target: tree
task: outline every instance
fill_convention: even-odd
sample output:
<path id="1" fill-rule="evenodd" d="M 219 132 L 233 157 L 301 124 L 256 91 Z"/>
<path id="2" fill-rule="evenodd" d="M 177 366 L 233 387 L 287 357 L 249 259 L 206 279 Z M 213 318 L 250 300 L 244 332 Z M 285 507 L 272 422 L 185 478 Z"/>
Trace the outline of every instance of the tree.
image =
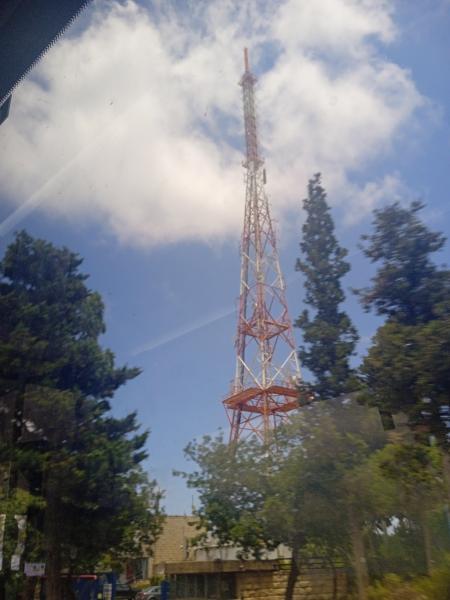
<path id="1" fill-rule="evenodd" d="M 356 330 L 347 314 L 340 309 L 340 305 L 345 299 L 340 280 L 350 269 L 349 263 L 344 260 L 348 252 L 338 244 L 334 232 L 334 225 L 326 198 L 326 193 L 321 184 L 320 174 L 316 174 L 308 183 L 308 196 L 303 203 L 307 217 L 302 229 L 303 235 L 300 246 L 303 257 L 297 260 L 296 267 L 305 276 L 306 304 L 316 312 L 312 318 L 308 310 L 304 310 L 296 322 L 296 326 L 301 327 L 304 344 L 300 349 L 299 358 L 315 377 L 314 390 L 321 399 L 336 397 L 350 390 L 352 373 L 349 362 L 358 338 Z"/>
<path id="2" fill-rule="evenodd" d="M 353 562 L 360 586 L 361 598 L 365 598 L 365 581 L 361 569 L 364 565 L 363 529 L 365 522 L 374 512 L 383 486 L 379 485 L 375 472 L 368 472 L 366 468 L 368 457 L 384 443 L 384 434 L 375 413 L 353 403 L 326 402 L 314 404 L 307 408 L 284 431 L 280 430 L 276 445 L 264 446 L 253 440 L 239 442 L 236 448 L 225 445 L 222 439 L 204 438 L 203 442 L 190 444 L 186 450 L 187 457 L 197 464 L 197 469 L 185 475 L 189 487 L 194 488 L 199 492 L 199 526 L 211 534 L 221 544 L 232 544 L 240 547 L 244 555 L 252 554 L 257 557 L 282 543 L 292 550 L 291 570 L 285 596 L 286 600 L 292 600 L 301 561 L 308 556 L 320 556 L 333 566 L 337 560 Z"/>
<path id="3" fill-rule="evenodd" d="M 315 553 L 327 557 L 331 565 L 335 559 L 353 566 L 359 599 L 364 600 L 367 596 L 368 575 L 365 550 L 365 530 L 370 527 L 375 519 L 385 514 L 386 506 L 385 498 L 389 493 L 389 488 L 381 481 L 380 474 L 370 461 L 372 454 L 386 442 L 377 413 L 353 402 L 328 401 L 312 405 L 300 415 L 288 433 L 289 443 L 294 445 L 286 462 L 286 468 L 280 470 L 281 481 L 276 485 L 283 497 L 289 498 L 288 492 L 283 486 L 283 479 L 287 487 L 295 491 L 295 499 L 285 508 L 292 514 L 299 514 L 296 526 L 286 518 L 287 527 L 303 532 L 303 538 L 312 548 Z"/>
<path id="4" fill-rule="evenodd" d="M 418 213 L 424 206 L 418 202 L 413 202 L 409 208 L 403 208 L 397 203 L 375 211 L 374 233 L 362 237 L 367 243 L 365 250 L 366 256 L 379 265 L 371 287 L 359 291 L 363 305 L 368 310 L 374 310 L 378 315 L 387 315 L 387 321 L 378 330 L 363 362 L 361 372 L 369 401 L 380 408 L 381 413 L 388 415 L 401 411 L 406 413 L 418 436 L 433 434 L 444 448 L 448 448 L 448 429 L 444 419 L 449 408 L 450 384 L 447 375 L 450 364 L 450 271 L 446 268 L 439 268 L 431 261 L 431 254 L 441 249 L 446 239 L 440 233 L 432 232 L 419 220 Z"/>
<path id="5" fill-rule="evenodd" d="M 179 473 L 186 478 L 188 487 L 196 489 L 199 495 L 200 508 L 195 512 L 199 519 L 199 529 L 204 531 L 201 540 L 210 535 L 221 545 L 231 545 L 238 548 L 238 554 L 243 558 L 250 556 L 262 559 L 266 551 L 273 549 L 282 543 L 293 549 L 289 581 L 285 596 L 286 600 L 292 600 L 297 573 L 298 551 L 305 543 L 303 533 L 298 526 L 299 509 L 292 510 L 292 502 L 296 497 L 296 491 L 288 483 L 291 473 L 282 478 L 279 472 L 284 466 L 283 454 L 273 454 L 275 447 L 261 445 L 257 439 L 241 440 L 233 448 L 224 443 L 222 435 L 215 439 L 205 436 L 202 441 L 189 444 L 185 450 L 186 456 L 198 466 L 192 473 Z M 283 483 L 280 487 L 280 476 Z"/>
<path id="6" fill-rule="evenodd" d="M 46 562 L 46 591 L 48 600 L 59 600 L 62 596 L 61 569 L 93 568 L 102 555 L 114 548 L 117 553 L 132 551 L 144 533 L 152 538 L 157 534 L 160 524 L 158 496 L 153 482 L 149 482 L 140 465 L 147 455 L 144 449 L 147 433 L 139 433 L 135 413 L 120 419 L 111 417 L 109 400 L 117 389 L 139 373 L 138 368 L 116 367 L 112 351 L 100 347 L 99 337 L 105 330 L 102 301 L 98 294 L 88 289 L 85 283 L 87 276 L 80 272 L 82 258 L 65 248 L 59 248 L 21 232 L 8 248 L 0 265 L 0 395 L 3 412 L 11 423 L 9 441 L 3 446 L 3 455 L 10 466 L 9 493 L 18 487 L 19 481 L 26 481 L 31 494 L 43 498 L 44 506 L 29 515 L 35 527 L 43 533 L 40 551 Z"/>
<path id="7" fill-rule="evenodd" d="M 405 516 L 415 520 L 421 525 L 427 570 L 429 575 L 433 567 L 431 536 L 429 524 L 429 512 L 438 507 L 442 506 L 444 498 L 444 488 L 442 478 L 442 456 L 437 447 L 431 447 L 418 444 L 402 443 L 404 444 L 390 444 L 384 447 L 376 456 L 376 461 L 385 476 L 395 487 L 395 500 L 393 508 L 393 514 L 400 518 Z"/>
<path id="8" fill-rule="evenodd" d="M 193 472 L 175 472 L 185 478 L 188 486 L 198 491 L 200 507 L 195 513 L 199 518 L 199 530 L 204 532 L 200 539 L 210 533 L 222 545 L 232 544 L 239 547 L 242 556 L 253 555 L 259 558 L 265 550 L 276 547 L 281 541 L 279 535 L 265 527 L 261 512 L 265 501 L 270 494 L 272 460 L 264 446 L 254 439 L 240 441 L 232 447 L 224 442 L 223 435 L 213 438 L 205 435 L 201 442 L 194 441 L 185 448 L 185 456 L 198 466 Z"/>
<path id="9" fill-rule="evenodd" d="M 436 318 L 436 309 L 442 301 L 448 302 L 450 287 L 450 272 L 446 269 L 439 269 L 432 261 L 430 255 L 442 248 L 446 239 L 441 233 L 430 231 L 417 215 L 425 207 L 421 202 L 415 201 L 407 208 L 402 207 L 398 202 L 378 210 L 374 210 L 373 234 L 361 236 L 366 245 L 363 252 L 372 262 L 380 265 L 370 287 L 357 291 L 366 310 L 373 310 L 380 315 L 386 315 L 389 321 L 393 321 L 406 325 L 414 325 L 427 322 Z"/>

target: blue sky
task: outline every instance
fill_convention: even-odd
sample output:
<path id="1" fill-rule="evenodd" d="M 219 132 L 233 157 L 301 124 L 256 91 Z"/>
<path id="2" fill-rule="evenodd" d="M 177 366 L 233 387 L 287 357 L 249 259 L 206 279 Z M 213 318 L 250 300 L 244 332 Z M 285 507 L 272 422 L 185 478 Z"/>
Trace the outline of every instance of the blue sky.
<path id="1" fill-rule="evenodd" d="M 341 243 L 349 249 L 352 269 L 345 282 L 347 288 L 367 285 L 372 270 L 357 248 L 358 236 L 369 229 L 371 209 L 393 200 L 407 202 L 418 197 L 428 204 L 423 216 L 431 227 L 450 234 L 449 104 L 450 2 L 443 0 L 325 0 L 169 2 L 94 2 L 16 91 L 9 119 L 0 127 L 0 249 L 2 253 L 18 227 L 81 253 L 91 287 L 103 294 L 107 332 L 103 340 L 116 354 L 118 362 L 141 366 L 143 374 L 120 391 L 112 405 L 116 415 L 137 409 L 142 426 L 151 429 L 148 469 L 166 491 L 166 509 L 171 515 L 191 511 L 191 493 L 170 472 L 185 467 L 182 449 L 192 439 L 228 426 L 222 404 L 234 372 L 235 307 L 239 284 L 239 238 L 243 213 L 242 122 L 239 80 L 242 70 L 242 47 L 249 46 L 253 68 L 258 77 L 258 107 L 272 209 L 277 224 L 281 262 L 288 284 L 288 299 L 292 318 L 302 311 L 302 282 L 294 269 L 302 220 L 301 203 L 309 176 L 321 170 Z M 346 305 L 361 335 L 360 353 L 364 352 L 378 323 L 374 317 L 364 314 L 350 293 Z M 448 247 L 436 259 L 448 262 Z"/>

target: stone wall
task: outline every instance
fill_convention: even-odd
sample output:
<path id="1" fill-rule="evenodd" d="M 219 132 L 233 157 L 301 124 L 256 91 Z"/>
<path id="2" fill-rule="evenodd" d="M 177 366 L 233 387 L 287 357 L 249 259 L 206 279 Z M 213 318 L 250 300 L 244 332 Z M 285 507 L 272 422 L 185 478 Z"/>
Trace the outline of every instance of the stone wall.
<path id="1" fill-rule="evenodd" d="M 272 572 L 245 572 L 237 574 L 237 599 L 242 600 L 283 600 L 288 580 L 289 571 L 286 567 Z M 306 568 L 302 568 L 295 587 L 294 600 L 333 600 L 333 590 L 334 586 L 333 573 L 331 569 L 316 564 Z M 347 593 L 347 578 L 344 569 L 336 569 L 337 598 L 341 599 L 345 598 Z"/>
<path id="2" fill-rule="evenodd" d="M 284 600 L 290 569 L 290 559 L 275 560 L 223 561 L 185 561 L 178 563 L 165 563 L 165 575 L 172 584 L 173 597 L 185 600 L 210 600 L 217 599 L 221 579 L 231 583 L 222 592 L 222 598 L 229 600 Z M 347 597 L 347 575 L 344 568 L 331 569 L 322 559 L 311 559 L 307 565 L 302 566 L 294 592 L 294 600 L 334 600 L 334 576 L 336 580 L 337 599 L 342 600 Z"/>

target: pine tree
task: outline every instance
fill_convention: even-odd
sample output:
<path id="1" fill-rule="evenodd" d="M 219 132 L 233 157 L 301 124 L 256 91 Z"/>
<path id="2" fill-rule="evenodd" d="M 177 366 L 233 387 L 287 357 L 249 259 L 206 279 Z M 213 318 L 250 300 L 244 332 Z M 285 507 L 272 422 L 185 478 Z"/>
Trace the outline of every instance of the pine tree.
<path id="1" fill-rule="evenodd" d="M 431 231 L 420 219 L 418 214 L 425 206 L 419 202 L 414 202 L 406 208 L 396 203 L 374 211 L 373 234 L 362 236 L 366 244 L 364 252 L 371 261 L 379 265 L 371 287 L 358 291 L 364 307 L 386 317 L 386 322 L 378 328 L 361 368 L 362 378 L 366 386 L 367 398 L 390 420 L 391 415 L 400 412 L 406 413 L 418 437 L 424 434 L 425 440 L 431 432 L 441 446 L 448 449 L 449 443 L 447 419 L 450 388 L 448 374 L 450 367 L 449 350 L 450 344 L 450 271 L 444 267 L 439 267 L 431 260 L 431 255 L 443 247 L 446 238 L 440 233 Z"/>
<path id="2" fill-rule="evenodd" d="M 85 285 L 87 276 L 80 272 L 82 258 L 65 248 L 59 248 L 21 232 L 8 248 L 0 265 L 0 412 L 9 424 L 9 439 L 0 450 L 0 456 L 11 466 L 7 496 L 26 484 L 28 493 L 45 501 L 30 503 L 29 520 L 40 534 L 35 545 L 27 543 L 25 556 L 46 561 L 46 596 L 48 600 L 59 600 L 63 596 L 61 571 L 94 567 L 105 552 L 110 554 L 135 551 L 143 535 L 152 538 L 157 534 L 160 523 L 157 491 L 140 466 L 146 457 L 145 446 L 147 433 L 140 433 L 135 413 L 119 419 L 111 417 L 109 400 L 118 388 L 139 374 L 139 369 L 116 366 L 113 352 L 100 346 L 99 337 L 105 330 L 102 299 Z M 0 489 L 0 509 L 3 500 Z"/>
<path id="3" fill-rule="evenodd" d="M 374 211 L 373 234 L 361 236 L 366 245 L 363 252 L 373 262 L 379 265 L 371 287 L 356 291 L 360 296 L 363 307 L 367 310 L 374 310 L 378 315 L 387 316 L 389 320 L 408 325 L 423 323 L 435 318 L 437 305 L 448 298 L 450 287 L 450 274 L 448 270 L 439 269 L 431 260 L 431 255 L 441 249 L 446 241 L 442 233 L 430 231 L 417 215 L 425 207 L 421 202 L 415 201 L 407 208 L 402 207 L 398 202 Z"/>
<path id="4" fill-rule="evenodd" d="M 356 330 L 347 314 L 339 308 L 345 298 L 341 285 L 341 280 L 350 269 L 349 263 L 344 260 L 348 252 L 338 244 L 334 232 L 334 225 L 326 198 L 326 193 L 321 184 L 321 174 L 316 174 L 308 183 L 308 196 L 303 202 L 307 217 L 302 229 L 303 235 L 300 245 L 302 257 L 297 260 L 296 269 L 304 273 L 306 294 L 304 302 L 314 310 L 313 316 L 305 309 L 295 323 L 302 331 L 304 345 L 300 348 L 299 357 L 303 365 L 311 371 L 315 379 L 313 387 L 318 396 L 324 399 L 334 397 L 349 391 L 352 386 L 352 371 L 349 364 L 349 358 L 353 354 L 358 337 Z"/>

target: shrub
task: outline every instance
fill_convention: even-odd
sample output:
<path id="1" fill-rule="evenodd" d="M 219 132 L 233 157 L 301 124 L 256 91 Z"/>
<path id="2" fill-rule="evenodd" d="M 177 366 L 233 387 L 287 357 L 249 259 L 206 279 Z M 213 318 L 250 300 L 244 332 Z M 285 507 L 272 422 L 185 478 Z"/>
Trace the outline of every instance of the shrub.
<path id="1" fill-rule="evenodd" d="M 434 569 L 429 577 L 419 577 L 409 581 L 402 580 L 398 575 L 392 574 L 386 575 L 382 581 L 376 583 L 368 589 L 368 594 L 369 600 L 450 600 L 450 555 L 447 555 L 444 561 L 438 568 Z"/>
<path id="2" fill-rule="evenodd" d="M 389 574 L 384 577 L 383 581 L 377 583 L 369 588 L 368 594 L 369 600 L 428 600 L 428 597 L 424 595 L 419 591 L 415 589 L 414 583 L 404 581 L 398 576 L 393 574 Z"/>
<path id="3" fill-rule="evenodd" d="M 447 555 L 445 560 L 442 565 L 434 570 L 429 578 L 427 577 L 420 578 L 415 584 L 415 588 L 419 590 L 427 600 L 448 600 L 450 597 L 450 555 Z"/>

